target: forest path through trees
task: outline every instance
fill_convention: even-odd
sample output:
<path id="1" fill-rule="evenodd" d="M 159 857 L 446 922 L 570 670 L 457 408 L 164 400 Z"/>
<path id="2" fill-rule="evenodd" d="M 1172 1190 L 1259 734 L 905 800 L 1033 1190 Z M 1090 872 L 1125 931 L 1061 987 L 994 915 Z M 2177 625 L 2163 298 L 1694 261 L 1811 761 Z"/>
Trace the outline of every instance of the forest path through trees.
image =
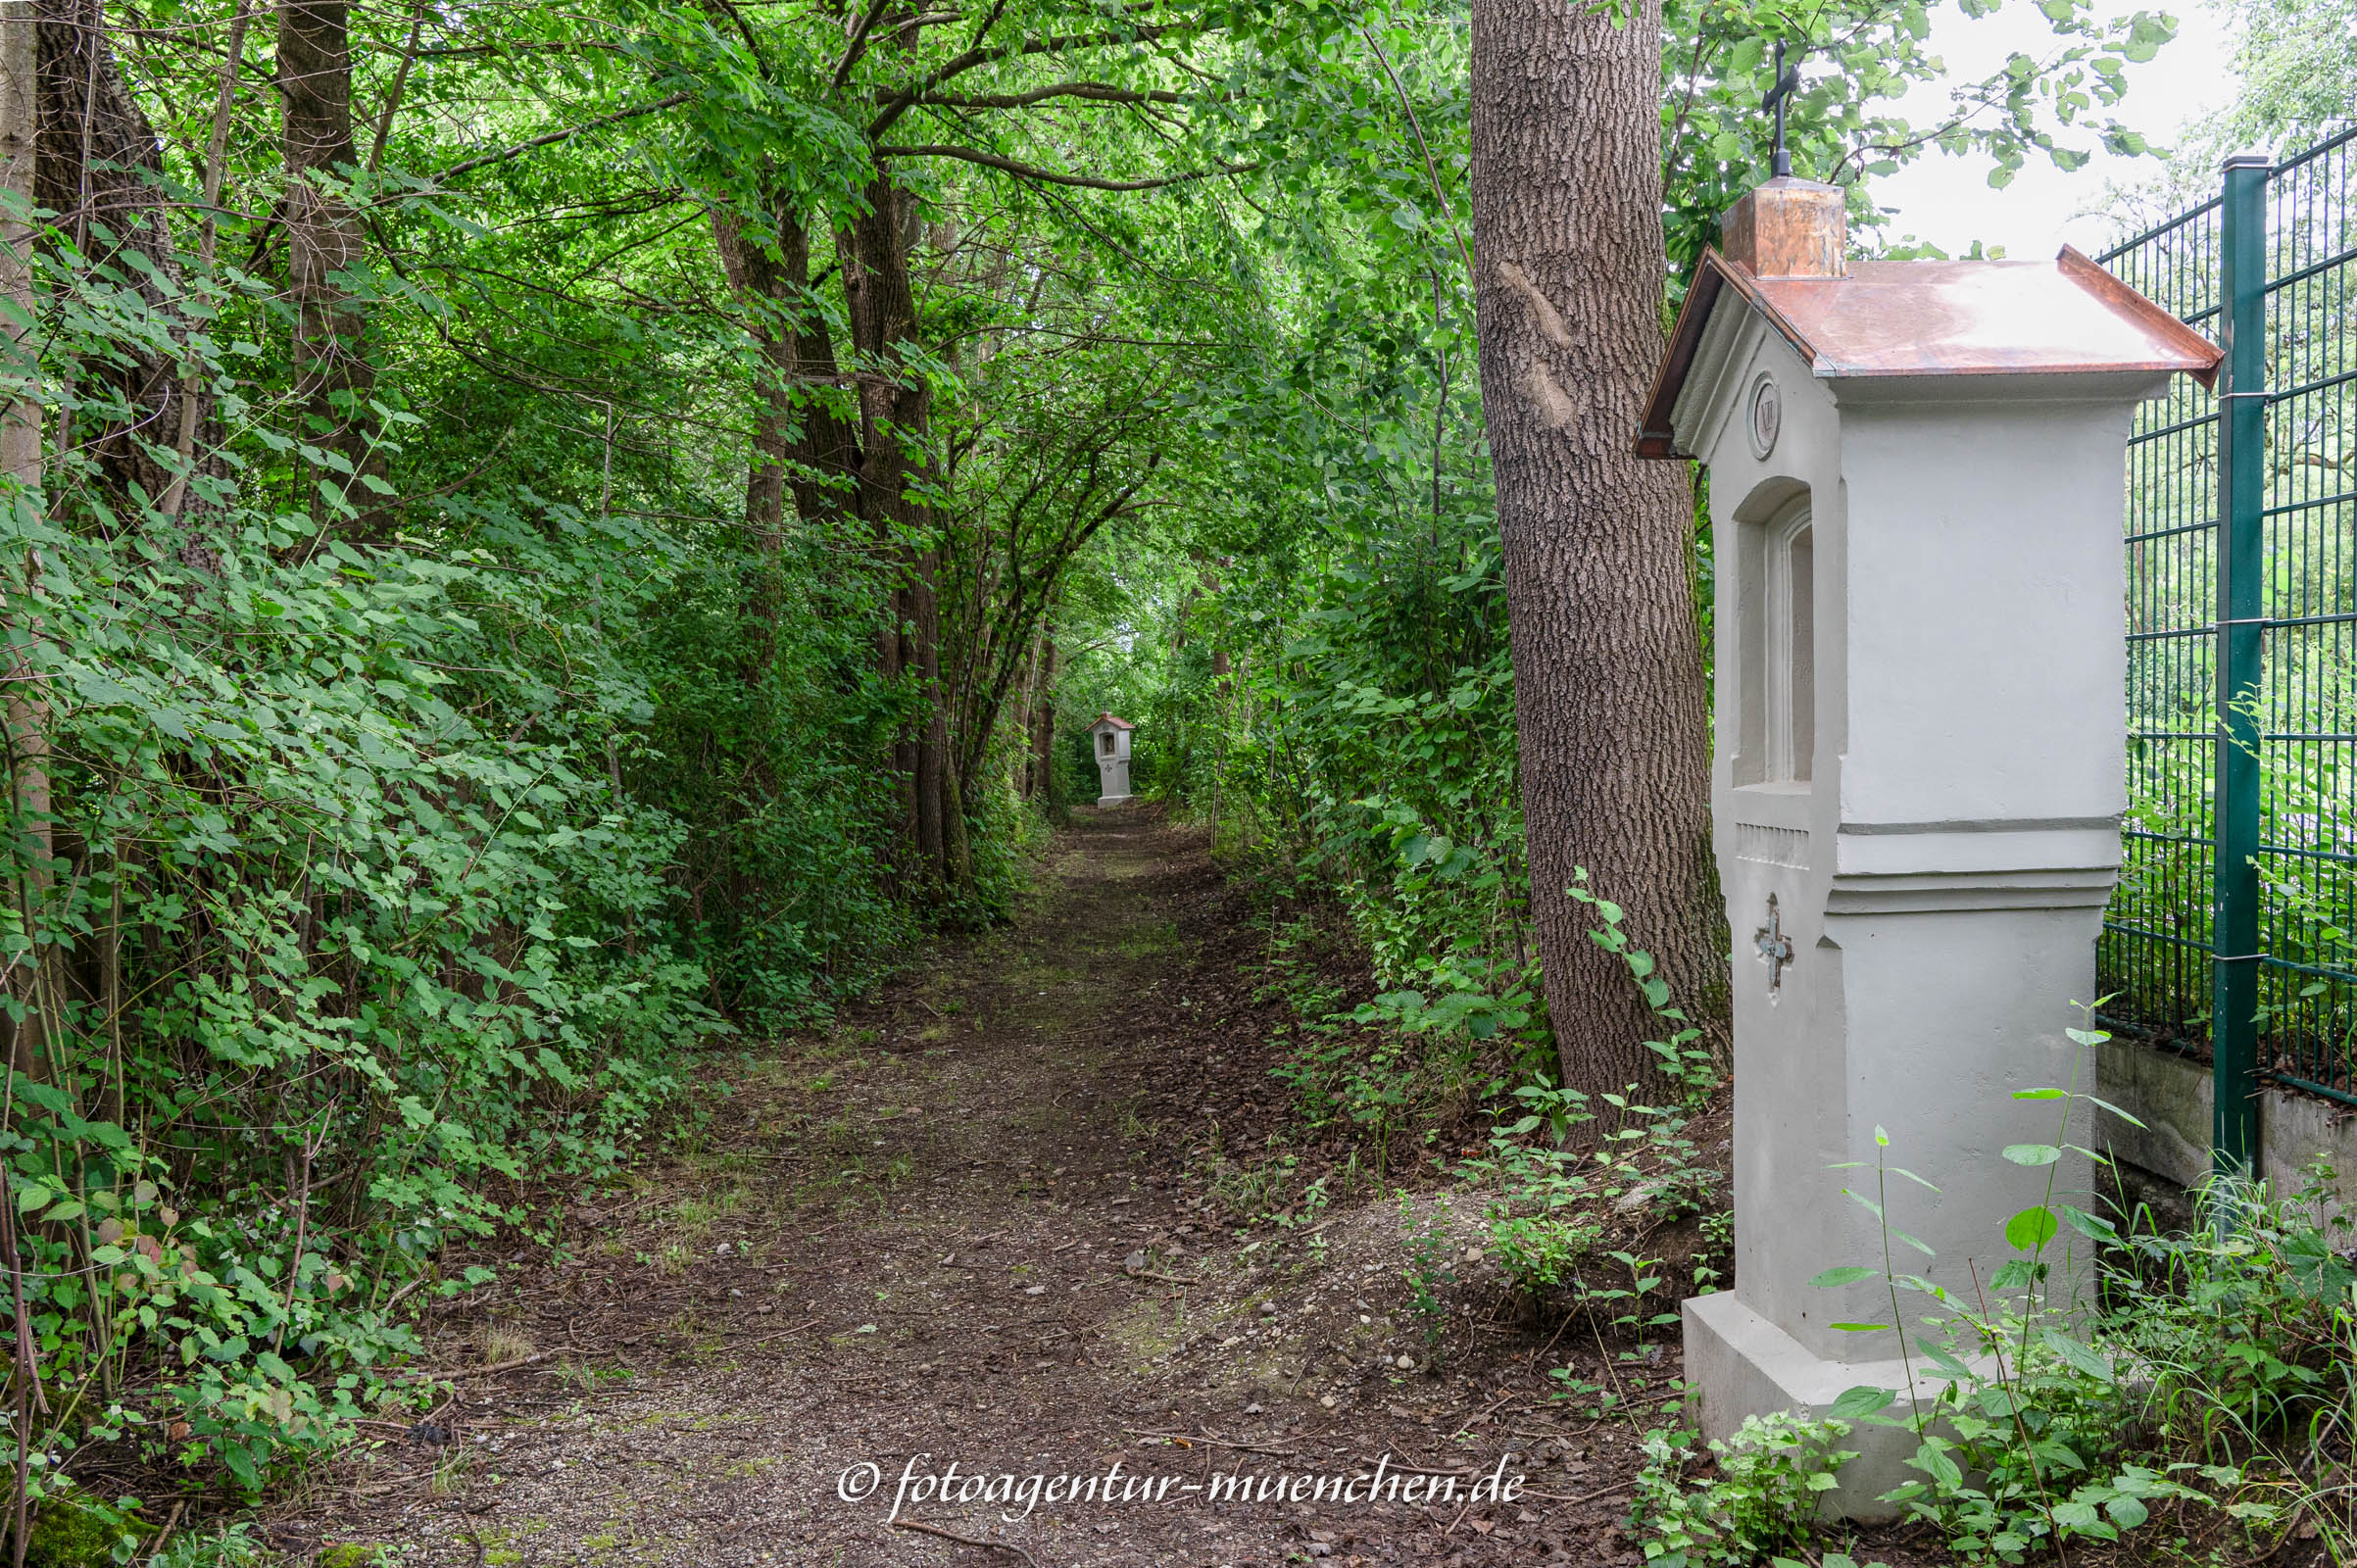
<path id="1" fill-rule="evenodd" d="M 970 1564 L 1112 1565 L 1612 1561 L 1626 1548 L 1604 1536 L 1625 1509 L 1622 1457 L 1597 1438 L 1507 1466 L 1556 1496 L 1495 1506 L 1210 1501 L 1215 1474 L 1367 1476 L 1376 1457 L 1472 1478 L 1489 1472 L 1547 1398 L 1536 1339 L 1508 1325 L 1467 1331 L 1489 1363 L 1458 1355 L 1436 1377 L 1403 1286 L 1400 1201 L 1378 1182 L 1315 1219 L 1240 1233 L 1217 1219 L 1272 1136 L 1313 1158 L 1270 1071 L 1287 1004 L 1265 994 L 1263 936 L 1194 834 L 1138 807 L 1076 813 L 1016 923 L 946 948 L 824 1035 L 756 1052 L 729 1067 L 708 1121 L 625 1190 L 608 1184 L 569 1203 L 555 1252 L 507 1257 L 500 1281 L 451 1304 L 431 1330 L 440 1368 L 542 1357 L 516 1370 L 457 1380 L 464 1400 L 429 1416 L 440 1445 L 395 1436 L 271 1531 L 283 1545 L 387 1544 L 416 1564 Z M 1169 1477 L 1156 1501 L 1037 1504 L 915 1501 L 901 1517 L 994 1547 L 885 1526 L 902 1471 L 918 1454 L 918 1473 Z M 842 1478 L 880 1472 L 879 1494 L 847 1502 Z M 1431 1211 L 1461 1252 L 1453 1210 Z"/>

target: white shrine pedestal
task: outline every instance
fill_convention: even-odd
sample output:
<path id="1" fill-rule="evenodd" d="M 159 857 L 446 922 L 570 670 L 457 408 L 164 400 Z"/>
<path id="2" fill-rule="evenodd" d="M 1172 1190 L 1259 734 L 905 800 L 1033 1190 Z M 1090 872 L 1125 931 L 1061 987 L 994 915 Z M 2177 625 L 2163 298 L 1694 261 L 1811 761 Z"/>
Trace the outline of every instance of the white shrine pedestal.
<path id="1" fill-rule="evenodd" d="M 2007 1144 L 2088 1142 L 2083 1112 L 2062 1128 L 2056 1101 L 2015 1101 L 2016 1090 L 2092 1083 L 2092 1065 L 2065 1036 L 2094 997 L 2094 941 L 2118 870 L 2124 791 L 2123 488 L 2131 412 L 2179 372 L 2213 375 L 2220 351 L 2070 250 L 2055 262 L 1842 263 L 1840 191 L 1785 178 L 1743 199 L 1725 226 L 1741 251 L 1705 257 L 1667 354 L 1638 450 L 1707 463 L 1717 566 L 1714 840 L 1734 944 L 1736 1279 L 1733 1291 L 1685 1303 L 1686 1363 L 1706 1437 L 1727 1437 L 1748 1413 L 1825 1408 L 1853 1385 L 1902 1388 L 1897 1335 L 1836 1330 L 1836 1322 L 1889 1323 L 1891 1303 L 1880 1280 L 1828 1290 L 1807 1283 L 1829 1267 L 1883 1264 L 1880 1226 L 1841 1187 L 1873 1193 L 1876 1128 L 1889 1129 L 1889 1158 L 1940 1187 L 1891 1182 L 1891 1221 L 1936 1250 L 1930 1260 L 1899 1246 L 1897 1267 L 1968 1294 L 2006 1258 L 2005 1218 L 2040 1198 L 2047 1174 L 2004 1161 Z M 1911 1434 L 1860 1426 L 1832 1506 L 1854 1519 L 1889 1515 L 1878 1495 L 1910 1477 Z M 2087 1160 L 2069 1154 L 2054 1175 L 2062 1200 L 2087 1201 Z M 1937 1305 L 1902 1294 L 1906 1313 Z"/>

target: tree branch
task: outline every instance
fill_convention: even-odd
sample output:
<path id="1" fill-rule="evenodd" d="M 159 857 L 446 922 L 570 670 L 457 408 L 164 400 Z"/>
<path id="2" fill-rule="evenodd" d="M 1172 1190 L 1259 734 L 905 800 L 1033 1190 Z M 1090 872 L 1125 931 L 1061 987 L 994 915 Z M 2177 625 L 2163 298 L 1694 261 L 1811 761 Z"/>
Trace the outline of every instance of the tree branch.
<path id="1" fill-rule="evenodd" d="M 1259 164 L 1229 166 L 1145 180 L 1119 181 L 1056 172 L 986 152 L 944 144 L 879 145 L 873 149 L 877 157 L 938 157 L 966 161 L 1025 178 L 1056 184 L 1111 191 L 1135 191 L 1160 188 L 1227 174 L 1241 174 L 1258 170 Z"/>
<path id="2" fill-rule="evenodd" d="M 518 143 L 505 149 L 461 162 L 432 176 L 430 184 L 437 186 L 460 175 L 490 165 L 510 160 L 531 150 L 567 140 L 602 126 L 660 112 L 678 105 L 695 96 L 692 91 L 683 91 L 652 103 L 615 112 L 590 121 Z"/>
<path id="3" fill-rule="evenodd" d="M 1056 35 L 995 48 L 973 47 L 948 61 L 893 97 L 868 126 L 870 136 L 881 136 L 906 111 L 944 82 L 979 67 L 1003 59 L 1038 54 L 1057 54 L 1070 50 L 1102 48 L 1119 44 L 1155 41 L 1165 36 L 1195 31 L 1196 24 L 1144 24 L 1130 31 Z"/>
<path id="4" fill-rule="evenodd" d="M 864 52 L 869 34 L 885 9 L 890 0 L 872 0 L 870 4 L 856 25 L 847 43 L 845 53 L 831 75 L 832 86 L 839 89 L 844 85 L 851 71 Z"/>
<path id="5" fill-rule="evenodd" d="M 919 106 L 969 109 L 1008 109 L 1025 107 L 1058 97 L 1074 97 L 1116 104 L 1188 103 L 1200 96 L 1165 90 L 1140 91 L 1092 82 L 1066 82 L 1017 94 L 959 96 L 928 95 L 915 101 Z"/>
<path id="6" fill-rule="evenodd" d="M 733 23 L 746 43 L 764 80 L 774 80 L 775 73 L 757 35 L 749 23 L 731 0 L 709 0 L 709 4 L 720 11 Z"/>
<path id="7" fill-rule="evenodd" d="M 390 131 L 417 55 L 423 22 L 427 9 L 426 0 L 419 0 L 413 10 L 406 45 L 375 124 L 371 149 L 365 170 L 373 174 L 380 167 Z"/>
<path id="8" fill-rule="evenodd" d="M 1437 169 L 1411 101 L 1383 50 L 1369 29 L 1361 25 L 1356 29 L 1372 51 L 1402 108 L 1427 171 L 1429 183 L 1442 208 L 1466 268 L 1468 283 L 1473 282 L 1476 276 L 1472 258 L 1464 236 L 1457 229 L 1452 207 L 1437 173 Z"/>

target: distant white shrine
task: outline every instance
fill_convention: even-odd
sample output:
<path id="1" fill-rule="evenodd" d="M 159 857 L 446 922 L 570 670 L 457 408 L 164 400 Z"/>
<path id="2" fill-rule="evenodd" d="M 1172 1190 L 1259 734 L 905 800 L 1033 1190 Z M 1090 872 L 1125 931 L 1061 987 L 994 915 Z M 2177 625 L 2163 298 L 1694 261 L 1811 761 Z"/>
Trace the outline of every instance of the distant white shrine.
<path id="1" fill-rule="evenodd" d="M 1118 804 L 1130 798 L 1131 732 L 1136 728 L 1133 724 L 1108 712 L 1103 712 L 1089 728 L 1094 753 L 1101 776 L 1101 793 L 1097 804 L 1101 807 Z"/>

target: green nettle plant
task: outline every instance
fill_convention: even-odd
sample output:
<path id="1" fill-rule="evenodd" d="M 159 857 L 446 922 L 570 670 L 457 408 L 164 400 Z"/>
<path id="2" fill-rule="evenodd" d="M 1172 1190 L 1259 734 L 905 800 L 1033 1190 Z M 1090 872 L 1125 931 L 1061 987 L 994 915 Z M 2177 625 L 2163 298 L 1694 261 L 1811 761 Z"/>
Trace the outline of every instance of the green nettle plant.
<path id="1" fill-rule="evenodd" d="M 1644 1539 L 1645 1559 L 1655 1568 L 1695 1568 L 1704 1564 L 1749 1565 L 1781 1548 L 1801 1548 L 1812 1539 L 1821 1495 L 1835 1486 L 1835 1472 L 1857 1453 L 1839 1446 L 1852 1428 L 1841 1419 L 1813 1420 L 1792 1411 L 1747 1416 L 1731 1439 L 1709 1441 L 1705 1449 L 1715 1473 L 1707 1481 L 1690 1482 L 1689 1476 L 1703 1456 L 1691 1433 L 1656 1428 L 1641 1440 L 1645 1463 L 1636 1478 L 1632 1524 Z M 1836 1554 L 1814 1559 L 1829 1567 L 1848 1560 Z"/>
<path id="2" fill-rule="evenodd" d="M 1488 1154 L 1464 1162 L 1464 1173 L 1494 1188 L 1487 1209 L 1491 1251 L 1519 1293 L 1532 1299 L 1570 1286 L 1584 1304 L 1626 1299 L 1629 1291 L 1583 1282 L 1577 1274 L 1605 1233 L 1598 1205 L 1641 1196 L 1649 1213 L 1670 1218 L 1704 1211 L 1718 1179 L 1685 1132 L 1690 1118 L 1724 1082 L 1698 1029 L 1671 1002 L 1650 955 L 1627 943 L 1620 906 L 1576 884 L 1568 894 L 1595 909 L 1600 922 L 1591 935 L 1598 945 L 1622 957 L 1653 1013 L 1664 1024 L 1663 1038 L 1647 1043 L 1680 1092 L 1679 1106 L 1647 1106 L 1623 1094 L 1589 1095 L 1557 1085 L 1542 1070 L 1511 1093 L 1522 1114 L 1493 1126 Z M 1566 1148 L 1574 1129 L 1596 1122 L 1607 1110 L 1618 1124 L 1597 1136 L 1593 1150 Z"/>
<path id="3" fill-rule="evenodd" d="M 1907 1323 L 1906 1297 L 1929 1300 L 1900 1350 L 1914 1382 L 1940 1381 L 1937 1396 L 1853 1388 L 1833 1406 L 1838 1417 L 1902 1427 L 1917 1438 L 1912 1479 L 1885 1496 L 1939 1530 L 1963 1558 L 2017 1563 L 2079 1539 L 2113 1543 L 2148 1525 L 2160 1509 L 2218 1508 L 2258 1533 L 2286 1527 L 2297 1513 L 2335 1533 L 2347 1513 L 2336 1477 L 2353 1429 L 2349 1361 L 2352 1274 L 2331 1245 L 2348 1224 L 2330 1209 L 2329 1173 L 2318 1173 L 2288 1201 L 2259 1184 L 2218 1181 L 2198 1196 L 2204 1224 L 2192 1235 L 2163 1235 L 2143 1212 L 2114 1221 L 2059 1200 L 2053 1174 L 2067 1149 L 2108 1167 L 2106 1156 L 2062 1141 L 2006 1147 L 2005 1160 L 2046 1173 L 2044 1191 L 2003 1224 L 2008 1258 L 1963 1296 L 1900 1265 L 1906 1251 L 1932 1256 L 1932 1249 L 1893 1223 L 1893 1179 L 1937 1192 L 1930 1180 L 1890 1162 L 1888 1134 L 1876 1129 L 1877 1158 L 1836 1168 L 1873 1171 L 1873 1191 L 1843 1190 L 1876 1217 L 1884 1241 L 1881 1264 L 1829 1268 L 1812 1282 L 1831 1289 L 1879 1280 L 1891 1304 L 1889 1322 L 1836 1324 L 1853 1332 L 1884 1332 Z M 2072 1251 L 2081 1244 L 2095 1248 L 2099 1289 L 2087 1298 L 2057 1297 L 2055 1278 L 2077 1278 Z M 2053 1102 L 2065 1128 L 2075 1102 L 2095 1105 L 2133 1122 L 2127 1113 L 2072 1087 L 2018 1091 L 2016 1100 Z M 2070 1038 L 2089 1051 L 2107 1036 L 2075 1028 Z"/>
<path id="4" fill-rule="evenodd" d="M 1526 1112 L 1515 1121 L 1493 1127 L 1489 1156 L 1465 1162 L 1465 1173 L 1495 1186 L 1486 1208 L 1490 1256 L 1499 1264 L 1516 1291 L 1532 1298 L 1569 1284 L 1603 1235 L 1586 1153 L 1558 1147 L 1571 1128 L 1595 1120 L 1585 1094 L 1556 1087 L 1544 1074 L 1513 1092 Z"/>

